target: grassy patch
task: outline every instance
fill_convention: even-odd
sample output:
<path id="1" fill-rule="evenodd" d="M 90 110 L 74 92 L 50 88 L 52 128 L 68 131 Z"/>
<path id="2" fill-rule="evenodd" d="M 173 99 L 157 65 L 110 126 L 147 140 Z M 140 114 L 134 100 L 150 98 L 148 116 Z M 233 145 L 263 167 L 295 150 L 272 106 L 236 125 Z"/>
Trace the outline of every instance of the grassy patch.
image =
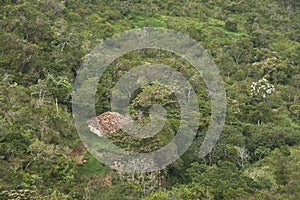
<path id="1" fill-rule="evenodd" d="M 225 30 L 224 29 L 225 36 L 230 38 L 239 37 L 245 37 L 248 35 L 242 32 L 233 32 Z"/>
<path id="2" fill-rule="evenodd" d="M 83 164 L 78 166 L 77 170 L 80 175 L 87 175 L 100 174 L 98 173 L 104 174 L 108 173 L 110 170 L 110 168 L 106 166 L 105 166 L 95 158 L 93 157 L 91 153 L 87 152 L 84 157 L 84 159 L 87 161 Z"/>
<path id="3" fill-rule="evenodd" d="M 130 20 L 132 24 L 133 24 L 135 28 L 146 27 L 144 26 L 155 27 L 166 27 L 166 23 L 162 20 L 159 18 L 149 16 L 145 15 L 137 15 L 133 16 L 131 20 Z"/>

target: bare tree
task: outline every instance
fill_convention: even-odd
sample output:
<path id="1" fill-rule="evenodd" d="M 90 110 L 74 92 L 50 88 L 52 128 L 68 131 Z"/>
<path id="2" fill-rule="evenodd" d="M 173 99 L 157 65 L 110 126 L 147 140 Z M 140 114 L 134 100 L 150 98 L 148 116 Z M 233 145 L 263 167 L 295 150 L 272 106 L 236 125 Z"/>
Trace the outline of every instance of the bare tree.
<path id="1" fill-rule="evenodd" d="M 238 160 L 238 164 L 241 165 L 239 166 L 243 168 L 244 166 L 244 162 L 250 159 L 250 155 L 248 150 L 244 147 L 237 147 L 237 149 L 236 147 L 237 151 L 239 159 Z"/>

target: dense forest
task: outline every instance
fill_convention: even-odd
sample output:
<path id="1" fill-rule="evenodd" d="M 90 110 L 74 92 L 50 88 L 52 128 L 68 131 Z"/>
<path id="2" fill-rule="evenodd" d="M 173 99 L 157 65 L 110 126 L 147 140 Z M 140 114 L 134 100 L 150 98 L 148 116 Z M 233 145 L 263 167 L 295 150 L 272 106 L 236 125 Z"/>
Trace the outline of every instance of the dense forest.
<path id="1" fill-rule="evenodd" d="M 0 0 L 0 177 L 0 199 L 75 199 L 132 200 L 141 199 L 148 200 L 245 199 L 300 200 L 300 2 L 296 0 L 154 0 L 130 0 L 126 1 L 110 0 Z M 213 59 L 221 74 L 226 90 L 227 112 L 225 124 L 217 144 L 204 158 L 199 159 L 199 149 L 209 125 L 211 112 L 209 96 L 204 80 L 187 61 L 172 53 L 153 49 L 149 49 L 130 52 L 117 59 L 107 69 L 99 81 L 97 89 L 95 107 L 98 115 L 111 110 L 110 105 L 111 92 L 118 81 L 129 69 L 148 63 L 159 63 L 171 66 L 186 77 L 196 93 L 199 104 L 199 127 L 192 144 L 182 156 L 164 169 L 158 171 L 143 173 L 127 173 L 114 170 L 100 162 L 89 152 L 79 136 L 75 127 L 72 112 L 72 94 L 76 76 L 88 54 L 104 40 L 124 31 L 143 27 L 157 27 L 174 30 L 187 35 L 197 41 Z M 117 132 L 107 136 L 116 144 L 125 149 L 140 152 L 147 152 L 165 145 L 175 135 L 178 125 L 180 108 L 174 94 L 159 84 L 149 84 L 139 90 L 129 104 L 132 116 L 141 117 L 141 124 L 150 121 L 147 113 L 153 103 L 163 105 L 167 112 L 168 119 L 160 133 L 150 140 L 138 140 Z"/>

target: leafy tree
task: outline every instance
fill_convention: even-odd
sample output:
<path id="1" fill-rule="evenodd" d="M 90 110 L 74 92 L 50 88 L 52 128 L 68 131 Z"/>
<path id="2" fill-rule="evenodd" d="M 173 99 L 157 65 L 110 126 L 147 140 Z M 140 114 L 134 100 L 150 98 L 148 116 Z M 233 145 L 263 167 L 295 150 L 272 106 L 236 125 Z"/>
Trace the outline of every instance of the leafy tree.
<path id="1" fill-rule="evenodd" d="M 220 199 L 225 198 L 224 194 L 227 195 L 232 194 L 232 190 L 240 191 L 239 193 L 235 193 L 233 196 L 237 198 L 240 195 L 250 194 L 254 192 L 253 188 L 257 187 L 256 183 L 250 178 L 246 176 L 239 172 L 236 166 L 226 160 L 225 162 L 220 162 L 218 166 L 210 166 L 210 167 L 196 163 L 192 164 L 192 167 L 188 170 L 189 176 L 191 176 L 193 182 L 202 184 L 213 188 L 213 192 L 212 192 L 216 199 Z"/>

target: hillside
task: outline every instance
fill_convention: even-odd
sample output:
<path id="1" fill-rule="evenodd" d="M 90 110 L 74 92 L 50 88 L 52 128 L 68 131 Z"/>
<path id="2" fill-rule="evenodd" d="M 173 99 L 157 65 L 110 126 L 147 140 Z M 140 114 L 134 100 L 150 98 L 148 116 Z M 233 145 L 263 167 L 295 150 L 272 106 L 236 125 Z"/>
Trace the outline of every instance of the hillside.
<path id="1" fill-rule="evenodd" d="M 171 1 L 145 0 L 114 1 L 108 0 L 0 0 L 0 183 L 0 199 L 125 199 L 130 200 L 143 199 L 147 200 L 182 199 L 300 199 L 299 153 L 300 143 L 300 2 L 296 0 L 208 0 Z M 120 79 L 130 70 L 141 65 L 156 63 L 170 66 L 184 76 L 195 92 L 200 112 L 191 113 L 199 120 L 193 142 L 179 159 L 160 171 L 134 174 L 117 172 L 97 160 L 85 147 L 96 144 L 101 147 L 96 135 L 91 136 L 91 143 L 86 144 L 79 135 L 75 126 L 72 99 L 75 80 L 91 52 L 106 39 L 128 30 L 144 27 L 158 27 L 180 32 L 198 42 L 213 59 L 220 72 L 226 90 L 227 112 L 224 127 L 216 145 L 204 158 L 199 159 L 199 150 L 209 126 L 212 104 L 205 80 L 187 61 L 174 53 L 155 49 L 145 49 L 128 52 L 117 59 L 107 68 L 98 82 L 95 98 L 96 116 L 111 110 L 112 92 Z M 172 91 L 158 82 L 138 88 L 129 102 L 129 111 L 134 120 L 144 125 L 150 121 L 151 106 L 158 104 L 165 108 L 167 119 L 160 132 L 153 137 L 145 139 L 138 139 L 118 131 L 110 133 L 108 137 L 114 144 L 129 151 L 145 153 L 158 149 L 169 143 L 176 136 L 180 122 L 180 102 Z M 87 87 L 82 93 L 88 95 L 90 91 Z"/>

